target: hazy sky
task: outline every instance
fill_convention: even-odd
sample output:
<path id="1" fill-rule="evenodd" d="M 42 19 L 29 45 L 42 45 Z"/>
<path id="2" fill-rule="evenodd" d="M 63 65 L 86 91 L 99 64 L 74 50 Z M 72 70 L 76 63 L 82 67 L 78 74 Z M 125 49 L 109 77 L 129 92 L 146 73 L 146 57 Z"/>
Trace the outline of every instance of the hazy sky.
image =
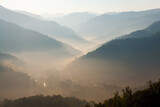
<path id="1" fill-rule="evenodd" d="M 43 13 L 54 13 L 52 14 L 59 13 L 63 13 L 80 12 L 86 11 L 90 12 L 103 13 L 107 12 L 120 11 L 129 11 L 133 10 L 135 11 L 139 10 L 143 10 L 155 8 L 160 8 L 160 0 L 0 0 L 0 5 L 4 6 L 10 9 L 19 10 L 23 10 L 28 11 L 34 13 L 42 14 Z"/>

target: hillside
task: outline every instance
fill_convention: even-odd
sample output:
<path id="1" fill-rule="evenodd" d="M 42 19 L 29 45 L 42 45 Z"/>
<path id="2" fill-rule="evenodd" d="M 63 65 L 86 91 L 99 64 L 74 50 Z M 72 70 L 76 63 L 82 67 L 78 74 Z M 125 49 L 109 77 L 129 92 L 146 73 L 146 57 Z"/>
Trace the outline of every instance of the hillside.
<path id="1" fill-rule="evenodd" d="M 160 105 L 160 80 L 157 82 L 153 82 L 151 81 L 147 82 L 147 85 L 148 87 L 144 89 L 138 90 L 134 92 L 133 90 L 128 87 L 126 87 L 126 88 L 122 90 L 122 95 L 120 95 L 117 91 L 114 96 L 115 97 L 106 100 L 102 103 L 94 103 L 94 107 L 154 107 L 152 106 L 157 107 Z M 87 107 L 92 107 L 89 105 L 89 103 Z"/>
<path id="2" fill-rule="evenodd" d="M 76 29 L 74 28 L 81 24 L 84 23 L 89 20 L 97 16 L 98 15 L 92 14 L 94 13 L 82 12 L 76 12 L 78 13 L 73 13 L 60 17 L 55 18 L 52 20 L 54 20 L 60 24 L 66 26 L 71 27 L 69 28 Z"/>
<path id="3" fill-rule="evenodd" d="M 151 24 L 151 25 L 146 28 L 142 30 L 135 31 L 127 35 L 121 36 L 117 39 L 130 38 L 141 38 L 149 36 L 154 34 L 160 31 L 160 21 L 157 21 Z"/>
<path id="4" fill-rule="evenodd" d="M 78 51 L 67 45 L 63 43 L 51 38 L 47 36 L 31 30 L 25 29 L 21 27 L 11 23 L 1 20 L 0 21 L 0 35 L 1 33 L 0 40 L 0 50 L 4 52 L 18 52 L 35 51 L 43 51 L 52 50 L 54 51 L 55 49 L 59 50 L 63 50 L 65 52 L 69 54 L 69 53 L 74 55 L 74 53 L 70 52 L 67 49 L 67 47 L 76 52 L 78 52 Z"/>
<path id="5" fill-rule="evenodd" d="M 84 57 L 89 58 L 98 58 L 105 59 L 103 58 L 115 59 L 119 58 L 124 59 L 129 58 L 130 60 L 135 57 L 129 55 L 139 55 L 140 58 L 135 58 L 142 61 L 144 60 L 139 59 L 144 57 L 149 58 L 158 57 L 159 52 L 158 47 L 159 49 L 160 30 L 160 22 L 156 22 L 150 25 L 150 26 L 143 30 L 136 31 L 129 34 L 116 39 L 109 42 L 108 42 L 100 47 L 94 51 L 89 53 Z M 145 53 L 147 53 L 146 57 L 145 54 Z M 140 56 L 141 55 L 143 55 L 144 56 Z"/>
<path id="6" fill-rule="evenodd" d="M 0 52 L 0 62 L 2 62 L 6 60 L 17 60 L 18 62 L 18 59 L 16 57 L 9 54 L 4 53 Z"/>
<path id="7" fill-rule="evenodd" d="M 6 100 L 1 103 L 3 104 L 0 104 L 0 107 L 14 107 L 12 106 L 17 107 L 23 107 L 21 106 L 30 107 L 85 107 L 86 101 L 77 99 L 73 97 L 63 97 L 59 95 L 49 96 L 44 96 L 40 95 L 38 96 L 26 97 L 14 100 Z"/>
<path id="8" fill-rule="evenodd" d="M 149 79 L 155 79 L 159 78 L 159 72 L 160 56 L 159 58 L 160 53 L 159 48 L 160 50 L 160 33 L 159 29 L 158 31 L 156 30 L 160 28 L 160 22 L 156 22 L 150 26 L 142 32 L 146 31 L 150 33 L 148 35 L 144 36 L 146 35 L 140 35 L 141 34 L 147 34 L 145 33 L 141 33 L 137 32 L 132 35 L 133 33 L 130 34 L 124 38 L 123 37 L 120 39 L 118 38 L 107 43 L 101 46 L 97 49 L 81 57 L 75 61 L 67 68 L 74 77 L 73 78 L 78 80 L 79 79 L 87 81 L 103 81 L 108 83 L 120 85 L 121 84 L 129 84 L 133 86 L 142 84 L 143 82 L 148 80 Z M 155 32 L 154 34 L 152 33 Z M 139 38 L 138 35 L 140 36 Z"/>
<path id="9" fill-rule="evenodd" d="M 88 41 L 79 37 L 74 31 L 67 27 L 63 26 L 61 26 L 57 23 L 53 21 L 49 21 L 39 20 L 35 18 L 28 16 L 25 14 L 24 14 L 7 9 L 1 6 L 0 7 L 0 19 L 16 24 L 25 28 L 33 30 L 43 34 L 47 35 L 56 39 L 64 42 L 76 47 L 76 46 L 78 47 L 79 45 L 79 47 L 84 44 L 87 44 L 88 42 Z"/>
<path id="10" fill-rule="evenodd" d="M 134 11 L 128 12 L 121 12 L 114 14 L 107 14 L 109 13 L 103 14 L 92 19 L 81 25 L 77 28 L 77 30 L 83 37 L 90 38 L 90 39 L 98 42 L 103 43 L 121 35 L 123 35 L 132 32 L 136 30 L 142 29 L 156 21 L 159 21 L 160 17 L 160 9 L 154 9 L 150 10 L 135 12 Z"/>
<path id="11" fill-rule="evenodd" d="M 0 52 L 0 65 L 7 66 L 11 66 L 15 68 L 13 69 L 17 69 L 20 68 L 25 65 L 25 62 L 23 60 L 19 59 L 16 57 L 10 54 Z"/>
<path id="12" fill-rule="evenodd" d="M 81 54 L 81 52 L 75 49 L 68 45 L 58 41 L 45 35 L 39 33 L 31 30 L 26 29 L 11 23 L 1 20 L 0 21 L 0 51 L 6 53 L 10 53 L 20 59 L 24 60 L 28 65 L 28 67 L 24 69 L 28 71 L 26 72 L 35 73 L 33 74 L 38 75 L 37 73 L 43 72 L 47 69 L 51 68 L 52 67 L 56 67 L 65 65 L 67 62 L 67 61 L 76 56 Z M 36 69 L 36 73 L 35 71 Z"/>
<path id="13" fill-rule="evenodd" d="M 27 15 L 28 16 L 35 18 L 39 20 L 44 20 L 44 18 L 42 16 L 35 14 L 24 11 L 17 10 L 14 12 L 16 12 Z"/>
<path id="14" fill-rule="evenodd" d="M 15 98 L 19 98 L 21 97 L 33 95 L 35 86 L 36 86 L 36 84 L 34 80 L 26 74 L 21 72 L 16 71 L 11 68 L 7 66 L 4 66 L 0 64 L 0 87 L 1 85 L 0 90 L 0 100 L 2 100 L 6 98 L 14 99 Z"/>

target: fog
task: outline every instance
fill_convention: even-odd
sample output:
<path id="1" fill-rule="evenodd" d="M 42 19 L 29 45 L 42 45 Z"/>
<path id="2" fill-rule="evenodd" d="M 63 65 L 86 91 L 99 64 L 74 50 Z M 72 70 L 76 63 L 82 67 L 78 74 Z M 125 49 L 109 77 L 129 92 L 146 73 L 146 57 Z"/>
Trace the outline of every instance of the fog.
<path id="1" fill-rule="evenodd" d="M 97 74 L 90 75 L 82 74 L 84 72 L 78 73 L 78 71 L 77 70 L 74 74 L 74 70 L 66 70 L 66 67 L 67 69 L 69 63 L 70 63 L 75 59 L 67 59 L 66 61 L 55 60 L 55 63 L 52 58 L 49 62 L 48 60 L 52 57 L 48 55 L 43 56 L 39 53 L 36 54 L 33 58 L 33 56 L 25 55 L 28 56 L 24 58 L 25 54 L 21 55 L 17 54 L 23 63 L 15 63 L 14 60 L 5 60 L 0 64 L 2 65 L 1 69 L 1 90 L 0 90 L 2 93 L 0 94 L 1 98 L 0 97 L 1 100 L 5 98 L 13 99 L 22 97 L 27 96 L 37 95 L 41 94 L 46 95 L 59 95 L 59 94 L 63 96 L 73 96 L 82 99 L 100 101 L 104 100 L 104 99 L 112 97 L 116 91 L 121 90 L 121 86 L 113 85 L 115 84 L 108 83 L 99 79 L 98 78 Z M 83 70 L 85 73 L 85 70 L 80 68 L 84 66 L 80 66 L 75 68 L 78 70 Z M 59 61 L 59 66 L 55 66 L 54 63 L 58 64 L 58 61 Z M 89 71 L 88 74 L 90 74 Z M 49 57 L 44 57 L 47 56 Z M 58 68 L 60 67 L 61 69 Z"/>
<path id="2" fill-rule="evenodd" d="M 114 95 L 118 90 L 121 94 L 123 87 L 129 86 L 133 89 L 142 89 L 147 81 L 152 80 L 157 80 L 160 74 L 159 70 L 160 58 L 160 26 L 159 17 L 160 9 L 151 10 L 139 12 L 123 12 L 112 15 L 106 14 L 98 16 L 90 13 L 79 13 L 75 16 L 75 13 L 70 15 L 61 17 L 59 20 L 63 22 L 61 26 L 58 22 L 45 20 L 36 18 L 34 14 L 23 12 L 16 12 L 0 6 L 0 101 L 7 99 L 14 99 L 37 95 L 61 95 L 67 97 L 75 97 L 83 100 L 99 102 L 99 101 L 103 101 L 114 96 Z M 79 19 L 72 23 L 71 22 L 76 16 Z M 138 28 L 141 31 L 136 31 L 129 33 Z M 149 12 L 152 17 L 147 17 Z M 123 36 L 115 39 L 112 39 L 118 36 Z M 120 35 L 125 33 L 125 36 Z M 145 27 L 147 29 L 140 29 Z M 70 18 L 67 22 L 66 19 Z"/>
<path id="3" fill-rule="evenodd" d="M 155 80 L 159 78 L 159 72 L 158 74 L 159 66 L 150 67 L 146 67 L 142 65 L 139 66 L 135 65 L 130 65 L 125 63 L 121 63 L 112 61 L 107 62 L 105 61 L 94 59 L 87 59 L 79 61 L 75 59 L 66 59 L 66 61 L 58 59 L 55 63 L 52 58 L 50 61 L 51 56 L 47 55 L 49 57 L 42 57 L 42 55 L 37 53 L 34 57 L 27 54 L 25 58 L 24 55 L 18 55 L 24 62 L 24 64 L 13 63 L 13 61 L 4 61 L 3 66 L 8 67 L 8 72 L 6 72 L 5 76 L 1 74 L 2 77 L 0 82 L 4 85 L 1 88 L 1 99 L 7 98 L 11 98 L 13 99 L 22 97 L 27 96 L 43 94 L 44 95 L 52 95 L 73 96 L 82 99 L 98 101 L 102 101 L 112 97 L 116 91 L 121 91 L 121 89 L 129 85 L 134 89 L 142 86 L 149 80 Z M 9 74 L 11 76 L 7 76 L 9 72 L 10 72 L 10 68 L 15 70 L 11 70 L 11 71 L 20 75 Z M 12 78 L 16 78 L 19 80 L 14 80 L 14 82 Z M 8 85 L 7 81 L 12 81 Z M 59 62 L 59 66 L 55 66 Z M 29 78 L 26 80 L 23 78 Z M 152 70 L 154 72 L 149 72 Z M 25 73 L 23 74 L 18 74 L 20 73 Z M 1 82 L 5 80 L 6 82 Z M 20 81 L 18 78 L 21 78 Z M 145 76 L 144 74 L 145 71 Z M 157 67 L 157 71 L 156 68 Z"/>

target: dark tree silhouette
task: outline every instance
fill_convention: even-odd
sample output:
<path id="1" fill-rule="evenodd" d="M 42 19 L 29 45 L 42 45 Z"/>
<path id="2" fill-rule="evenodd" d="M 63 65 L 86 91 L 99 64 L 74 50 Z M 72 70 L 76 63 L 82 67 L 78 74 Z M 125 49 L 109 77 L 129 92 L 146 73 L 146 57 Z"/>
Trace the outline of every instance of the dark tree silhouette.
<path id="1" fill-rule="evenodd" d="M 50 96 L 36 95 L 38 96 L 27 97 L 26 99 L 26 97 L 14 100 L 4 100 L 0 105 L 0 107 L 85 107 L 86 103 L 86 101 L 77 99 L 72 97 L 63 97 L 59 95 L 55 96 Z"/>
<path id="2" fill-rule="evenodd" d="M 94 106 L 97 107 L 160 107 L 160 79 L 158 82 L 154 82 L 150 81 L 146 84 L 148 84 L 148 88 L 147 88 L 143 90 L 139 90 L 133 93 L 131 89 L 128 87 L 127 87 L 121 91 L 123 92 L 122 96 L 121 97 L 118 93 L 118 92 L 115 94 L 113 98 L 107 100 L 102 103 L 94 103 Z"/>

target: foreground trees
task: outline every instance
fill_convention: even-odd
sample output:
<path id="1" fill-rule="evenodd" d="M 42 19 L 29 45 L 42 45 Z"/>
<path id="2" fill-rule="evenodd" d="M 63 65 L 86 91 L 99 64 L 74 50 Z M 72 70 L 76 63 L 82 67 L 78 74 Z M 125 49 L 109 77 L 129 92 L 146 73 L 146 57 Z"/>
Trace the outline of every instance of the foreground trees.
<path id="1" fill-rule="evenodd" d="M 94 103 L 94 106 L 97 107 L 160 107 L 160 79 L 158 82 L 154 82 L 150 81 L 146 84 L 148 84 L 148 88 L 147 88 L 143 90 L 139 90 L 133 93 L 131 89 L 128 87 L 127 87 L 121 91 L 123 92 L 123 93 L 121 97 L 118 93 L 118 91 L 113 98 L 107 100 L 102 103 Z"/>
<path id="2" fill-rule="evenodd" d="M 88 107 L 92 107 L 94 105 L 94 107 L 160 107 L 160 79 L 158 82 L 154 82 L 150 81 L 146 84 L 148 84 L 148 88 L 141 90 L 136 91 L 134 92 L 128 87 L 122 90 L 122 95 L 118 95 L 120 94 L 117 92 L 115 93 L 114 97 L 107 100 L 102 103 L 93 103 L 93 105 L 91 106 L 89 102 L 88 104 L 86 101 L 84 101 L 71 97 L 63 97 L 59 95 L 57 96 L 41 96 L 43 95 L 28 97 L 26 99 L 26 97 L 14 100 L 5 100 L 1 102 L 0 103 L 0 107 Z"/>
<path id="3" fill-rule="evenodd" d="M 25 98 L 21 98 L 16 100 L 3 100 L 5 101 L 1 102 L 0 107 L 85 107 L 86 102 L 81 100 L 75 99 L 77 98 L 69 97 L 63 97 L 59 95 L 55 96 L 44 96 L 40 95 L 38 96 L 34 96 Z"/>

